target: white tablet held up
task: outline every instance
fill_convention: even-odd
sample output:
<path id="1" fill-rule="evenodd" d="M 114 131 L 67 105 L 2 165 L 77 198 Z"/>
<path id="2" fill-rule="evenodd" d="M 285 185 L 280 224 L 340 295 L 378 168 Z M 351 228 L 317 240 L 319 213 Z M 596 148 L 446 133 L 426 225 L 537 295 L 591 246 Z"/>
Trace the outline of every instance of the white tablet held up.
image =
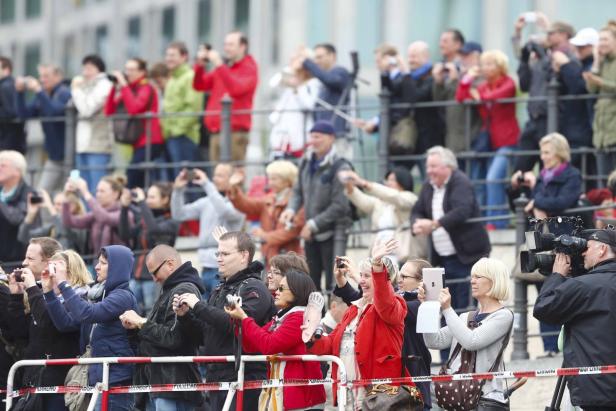
<path id="1" fill-rule="evenodd" d="M 443 286 L 444 268 L 422 268 L 423 281 L 425 290 L 425 297 L 426 301 L 438 301 L 440 292 L 442 290 Z"/>

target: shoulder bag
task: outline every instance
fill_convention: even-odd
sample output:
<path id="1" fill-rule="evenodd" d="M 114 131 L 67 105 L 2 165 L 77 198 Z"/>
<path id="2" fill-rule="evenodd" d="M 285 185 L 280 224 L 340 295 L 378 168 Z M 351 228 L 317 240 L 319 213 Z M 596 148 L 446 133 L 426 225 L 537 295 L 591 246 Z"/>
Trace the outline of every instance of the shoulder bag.
<path id="1" fill-rule="evenodd" d="M 112 120 L 112 126 L 114 138 L 117 143 L 132 145 L 136 143 L 145 132 L 146 120 L 142 118 L 126 117 L 128 114 L 124 102 L 121 100 L 116 109 L 116 114 L 121 115 L 123 118 Z M 156 92 L 152 87 L 148 85 L 150 89 L 150 96 L 146 108 L 146 113 L 151 107 L 154 93 Z"/>
<path id="2" fill-rule="evenodd" d="M 478 408 L 482 394 L 482 390 L 485 380 L 478 381 L 474 380 L 463 380 L 459 381 L 440 382 L 434 381 L 435 394 L 438 406 L 448 411 L 470 411 Z M 452 354 L 446 364 L 442 365 L 439 375 L 447 375 L 447 371 L 455 358 L 460 354 L 461 360 L 461 364 L 459 369 L 454 373 L 457 374 L 475 373 L 477 351 L 470 351 L 463 349 L 459 343 L 457 343 Z M 511 332 L 510 328 L 504 339 L 499 352 L 489 372 L 495 372 L 501 361 L 503 353 L 508 343 Z M 478 311 L 474 311 L 468 313 L 467 324 L 470 329 L 477 328 L 478 325 L 473 320 Z M 499 403 L 503 408 L 499 409 L 509 410 L 509 404 L 503 404 Z"/>
<path id="3" fill-rule="evenodd" d="M 65 380 L 65 386 L 69 386 L 88 387 L 88 365 L 73 365 L 67 373 Z M 80 392 L 64 393 L 65 404 L 69 411 L 87 411 L 91 394 Z M 97 324 L 93 324 L 90 334 L 88 344 L 84 353 L 80 358 L 91 358 L 91 341 L 94 329 Z"/>

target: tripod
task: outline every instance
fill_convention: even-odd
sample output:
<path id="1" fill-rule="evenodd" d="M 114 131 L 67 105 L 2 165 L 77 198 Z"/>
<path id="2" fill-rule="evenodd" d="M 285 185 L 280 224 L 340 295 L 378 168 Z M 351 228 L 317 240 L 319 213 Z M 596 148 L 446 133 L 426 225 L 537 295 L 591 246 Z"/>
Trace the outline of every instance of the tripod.
<path id="1" fill-rule="evenodd" d="M 560 411 L 560 407 L 562 400 L 563 395 L 566 384 L 566 380 L 564 376 L 559 376 L 557 381 L 552 399 L 551 404 L 545 408 L 545 411 Z"/>

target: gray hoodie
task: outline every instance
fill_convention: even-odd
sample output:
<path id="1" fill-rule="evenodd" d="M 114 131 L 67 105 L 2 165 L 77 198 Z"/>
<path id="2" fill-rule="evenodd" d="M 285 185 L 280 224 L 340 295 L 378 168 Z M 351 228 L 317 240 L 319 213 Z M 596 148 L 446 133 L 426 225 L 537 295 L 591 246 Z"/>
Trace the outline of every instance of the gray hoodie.
<path id="1" fill-rule="evenodd" d="M 229 231 L 238 231 L 242 229 L 245 219 L 245 215 L 234 208 L 231 202 L 225 197 L 218 192 L 215 186 L 211 181 L 207 181 L 202 186 L 205 191 L 207 196 L 188 204 L 185 203 L 185 188 L 174 189 L 171 198 L 171 210 L 172 218 L 176 220 L 182 221 L 199 219 L 200 225 L 198 248 L 199 263 L 205 268 L 218 268 L 217 260 L 215 255 L 218 245 L 212 235 L 213 230 L 217 226 L 223 226 Z"/>

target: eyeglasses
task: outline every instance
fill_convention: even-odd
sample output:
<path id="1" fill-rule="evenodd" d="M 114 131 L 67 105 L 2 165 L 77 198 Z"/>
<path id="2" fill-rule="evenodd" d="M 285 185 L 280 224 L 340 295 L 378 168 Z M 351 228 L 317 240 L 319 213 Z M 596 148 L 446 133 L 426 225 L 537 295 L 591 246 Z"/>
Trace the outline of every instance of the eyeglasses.
<path id="1" fill-rule="evenodd" d="M 166 258 L 155 270 L 151 272 L 152 277 L 156 277 L 158 272 L 162 267 L 168 260 Z"/>
<path id="2" fill-rule="evenodd" d="M 275 275 L 282 276 L 282 272 L 280 270 L 274 269 L 270 269 L 268 272 L 268 274 L 273 275 L 271 276 Z"/>
<path id="3" fill-rule="evenodd" d="M 282 292 L 286 290 L 291 290 L 288 288 L 284 288 L 283 286 L 279 286 L 277 289 L 278 291 L 282 293 Z"/>

